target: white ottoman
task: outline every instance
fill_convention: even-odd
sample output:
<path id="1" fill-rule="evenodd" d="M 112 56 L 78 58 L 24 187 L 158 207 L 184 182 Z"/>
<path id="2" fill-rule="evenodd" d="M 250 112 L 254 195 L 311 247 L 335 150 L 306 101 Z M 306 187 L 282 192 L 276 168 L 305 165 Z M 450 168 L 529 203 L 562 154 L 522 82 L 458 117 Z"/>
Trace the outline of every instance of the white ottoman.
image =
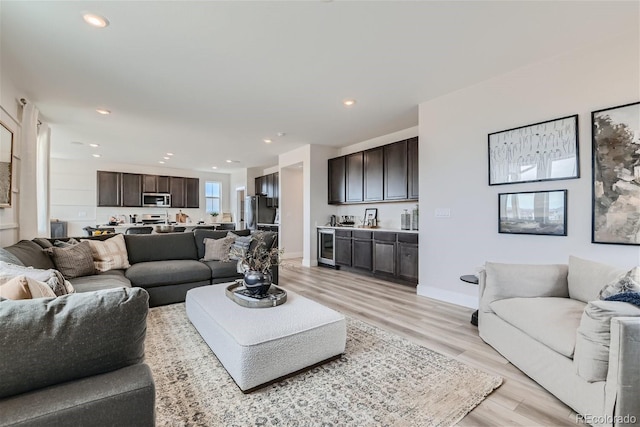
<path id="1" fill-rule="evenodd" d="M 246 308 L 235 303 L 224 294 L 228 283 L 194 288 L 188 291 L 186 298 L 186 311 L 189 319 L 242 391 L 246 393 L 293 373 L 336 357 L 344 352 L 346 340 L 346 322 L 342 314 L 287 290 L 287 301 L 280 306 L 265 308 Z"/>

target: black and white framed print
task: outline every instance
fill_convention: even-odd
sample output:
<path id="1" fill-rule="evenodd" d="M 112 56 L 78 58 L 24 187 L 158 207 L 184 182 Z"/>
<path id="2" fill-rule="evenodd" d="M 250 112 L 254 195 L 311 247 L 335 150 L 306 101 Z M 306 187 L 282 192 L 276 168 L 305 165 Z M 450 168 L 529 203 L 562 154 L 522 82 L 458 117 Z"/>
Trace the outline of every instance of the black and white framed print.
<path id="1" fill-rule="evenodd" d="M 489 185 L 495 185 L 530 182 L 579 178 L 579 165 L 578 114 L 574 115 L 488 134 L 489 176 Z"/>
<path id="2" fill-rule="evenodd" d="M 592 112 L 592 138 L 593 146 L 592 165 L 593 169 L 592 204 L 592 243 L 640 245 L 640 102 L 637 102 Z"/>
<path id="3" fill-rule="evenodd" d="M 553 191 L 539 191 L 512 193 L 499 193 L 499 233 L 518 234 L 526 234 L 567 236 L 567 190 L 555 190 Z"/>

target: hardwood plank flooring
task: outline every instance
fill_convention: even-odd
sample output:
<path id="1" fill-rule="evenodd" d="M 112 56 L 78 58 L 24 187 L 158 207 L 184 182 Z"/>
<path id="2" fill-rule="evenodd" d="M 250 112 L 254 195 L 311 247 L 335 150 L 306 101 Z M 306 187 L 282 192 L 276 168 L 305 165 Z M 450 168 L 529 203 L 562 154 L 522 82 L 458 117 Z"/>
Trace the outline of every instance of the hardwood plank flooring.
<path id="1" fill-rule="evenodd" d="M 565 405 L 516 368 L 478 336 L 477 328 L 470 324 L 472 309 L 442 302 L 416 295 L 415 288 L 349 272 L 321 267 L 302 268 L 300 260 L 289 259 L 280 267 L 279 285 L 343 313 L 404 337 L 418 344 L 451 357 L 469 365 L 504 378 L 503 384 L 460 422 L 459 426 L 576 426 L 575 413 Z"/>

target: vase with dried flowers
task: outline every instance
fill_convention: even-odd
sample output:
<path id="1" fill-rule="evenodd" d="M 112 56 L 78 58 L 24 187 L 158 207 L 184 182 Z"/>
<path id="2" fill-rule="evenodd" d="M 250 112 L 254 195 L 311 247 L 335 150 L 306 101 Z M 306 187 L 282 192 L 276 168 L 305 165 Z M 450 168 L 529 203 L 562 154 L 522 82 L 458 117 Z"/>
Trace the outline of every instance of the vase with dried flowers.
<path id="1" fill-rule="evenodd" d="M 265 295 L 268 291 L 272 283 L 271 267 L 280 264 L 282 251 L 275 246 L 267 247 L 263 233 L 260 233 L 255 236 L 254 240 L 247 250 L 233 246 L 230 253 L 232 258 L 238 259 L 237 272 L 244 274 L 244 284 L 247 289 L 252 295 L 259 296 Z M 275 239 L 274 244 L 277 244 Z"/>

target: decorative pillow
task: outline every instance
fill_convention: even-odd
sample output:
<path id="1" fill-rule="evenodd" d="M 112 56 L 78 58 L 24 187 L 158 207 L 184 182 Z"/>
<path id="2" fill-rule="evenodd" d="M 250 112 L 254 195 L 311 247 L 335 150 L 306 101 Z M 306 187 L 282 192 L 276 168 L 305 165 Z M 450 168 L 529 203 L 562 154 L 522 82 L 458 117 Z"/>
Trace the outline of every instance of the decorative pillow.
<path id="1" fill-rule="evenodd" d="M 0 297 L 12 300 L 30 299 L 37 298 L 55 298 L 56 296 L 52 289 L 47 284 L 25 276 L 16 276 L 0 286 Z"/>
<path id="2" fill-rule="evenodd" d="M 60 272 L 54 269 L 49 269 L 45 270 L 16 265 L 0 261 L 0 284 L 5 283 L 17 276 L 25 276 L 44 283 L 50 287 L 56 296 L 59 296 L 75 292 L 72 285 L 64 277 Z"/>
<path id="3" fill-rule="evenodd" d="M 633 269 L 621 275 L 614 280 L 608 283 L 600 292 L 598 296 L 599 300 L 604 300 L 616 294 L 634 292 L 640 292 L 640 267 L 634 267 Z"/>
<path id="4" fill-rule="evenodd" d="M 91 247 L 88 242 L 81 242 L 81 243 L 65 248 L 54 247 L 46 249 L 50 254 L 57 269 L 67 279 L 95 274 L 95 269 Z"/>
<path id="5" fill-rule="evenodd" d="M 3 248 L 0 248 L 0 261 L 4 261 L 4 262 L 21 266 L 25 266 L 24 265 L 15 255 Z"/>
<path id="6" fill-rule="evenodd" d="M 205 249 L 205 253 L 203 261 L 229 261 L 229 255 L 231 246 L 235 240 L 233 237 L 223 237 L 225 238 L 216 239 L 204 238 Z"/>
<path id="7" fill-rule="evenodd" d="M 82 239 L 82 242 L 88 242 L 90 246 L 94 264 L 96 271 L 103 272 L 114 269 L 125 269 L 130 267 L 127 250 L 125 242 L 124 235 L 120 234 L 103 241 L 95 240 L 86 240 Z"/>
<path id="8" fill-rule="evenodd" d="M 229 257 L 230 260 L 237 260 L 242 259 L 245 255 L 251 244 L 252 236 L 240 236 L 232 232 L 228 232 L 227 236 L 235 239 L 233 243 L 230 248 L 230 252 Z"/>
<path id="9" fill-rule="evenodd" d="M 70 239 L 66 241 L 56 240 L 53 242 L 53 246 L 58 247 L 64 248 L 69 247 L 75 245 L 79 243 L 75 238 L 70 238 Z"/>

